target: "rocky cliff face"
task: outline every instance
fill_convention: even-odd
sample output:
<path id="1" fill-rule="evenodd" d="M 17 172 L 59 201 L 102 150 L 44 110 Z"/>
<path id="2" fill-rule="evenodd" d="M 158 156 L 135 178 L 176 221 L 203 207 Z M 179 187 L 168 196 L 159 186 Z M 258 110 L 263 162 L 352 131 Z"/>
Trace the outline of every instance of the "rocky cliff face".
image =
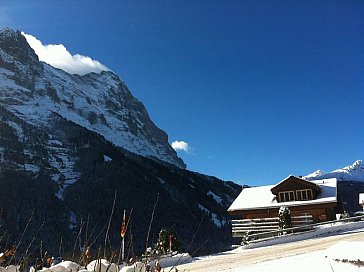
<path id="1" fill-rule="evenodd" d="M 133 97 L 126 85 L 117 75 L 109 71 L 104 71 L 99 74 L 95 73 L 89 73 L 83 76 L 68 73 L 39 61 L 37 56 L 30 47 L 21 33 L 8 29 L 0 31 L 0 104 L 26 122 L 36 126 L 47 127 L 53 118 L 53 114 L 58 114 L 64 118 L 99 134 L 112 143 L 129 151 L 143 156 L 153 158 L 172 164 L 181 168 L 185 168 L 185 164 L 177 155 L 168 142 L 168 136 L 153 123 L 142 103 Z"/>
<path id="2" fill-rule="evenodd" d="M 95 252 L 104 244 L 106 225 L 109 219 L 115 193 L 116 197 L 115 213 L 112 217 L 109 234 L 110 248 L 119 249 L 120 227 L 124 208 L 129 213 L 133 209 L 131 225 L 128 230 L 126 244 L 132 241 L 136 254 L 144 251 L 151 212 L 156 202 L 156 209 L 149 242 L 151 247 L 161 227 L 175 231 L 181 241 L 182 247 L 192 253 L 199 248 L 198 253 L 218 251 L 230 245 L 231 230 L 226 211 L 241 189 L 239 185 L 185 170 L 183 163 L 169 146 L 166 134 L 154 125 L 142 104 L 133 97 L 123 82 L 112 72 L 92 73 L 82 76 L 68 74 L 39 61 L 20 33 L 6 29 L 0 32 L 0 186 L 1 190 L 0 205 L 0 250 L 4 247 L 3 242 L 17 244 L 31 216 L 32 219 L 20 246 L 24 250 L 32 242 L 31 251 L 39 251 L 39 244 L 42 240 L 43 251 L 58 255 L 60 242 L 65 252 L 74 250 L 74 245 L 88 243 Z"/>

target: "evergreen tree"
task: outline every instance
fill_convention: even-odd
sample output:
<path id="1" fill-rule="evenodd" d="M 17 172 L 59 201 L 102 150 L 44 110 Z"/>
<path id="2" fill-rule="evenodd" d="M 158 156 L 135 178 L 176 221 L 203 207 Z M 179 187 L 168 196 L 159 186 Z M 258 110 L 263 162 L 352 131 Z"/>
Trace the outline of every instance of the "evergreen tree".
<path id="1" fill-rule="evenodd" d="M 282 206 L 279 210 L 279 229 L 285 229 L 290 228 L 292 227 L 290 211 L 287 207 Z"/>
<path id="2" fill-rule="evenodd" d="M 156 251 L 157 249 L 158 253 L 163 254 L 168 253 L 170 250 L 170 241 L 171 243 L 171 248 L 172 252 L 175 251 L 179 251 L 180 247 L 180 243 L 175 233 L 163 228 L 163 229 L 160 230 L 158 239 L 156 247 Z"/>

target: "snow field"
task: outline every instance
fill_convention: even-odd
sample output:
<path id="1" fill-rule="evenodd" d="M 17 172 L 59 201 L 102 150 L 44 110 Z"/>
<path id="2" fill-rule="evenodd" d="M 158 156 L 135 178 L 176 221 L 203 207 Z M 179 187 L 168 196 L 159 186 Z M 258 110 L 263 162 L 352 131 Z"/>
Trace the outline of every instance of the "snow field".
<path id="1" fill-rule="evenodd" d="M 280 272 L 287 269 L 297 272 L 304 271 L 341 272 L 364 271 L 364 222 L 357 222 L 345 224 L 338 223 L 319 229 L 320 235 L 313 231 L 305 234 L 304 238 L 298 239 L 296 235 L 289 235 L 274 239 L 276 243 L 269 241 L 270 244 L 263 242 L 257 243 L 250 248 L 242 246 L 230 251 L 208 256 L 196 258 L 194 262 L 186 265 L 182 265 L 178 267 L 179 271 L 209 272 L 218 271 L 230 271 L 235 272 L 239 271 L 256 272 L 254 271 Z M 289 240 L 288 236 L 296 236 L 296 241 Z"/>
<path id="2" fill-rule="evenodd" d="M 364 242 L 342 242 L 333 246 L 326 250 L 316 251 L 311 253 L 298 255 L 260 263 L 244 267 L 235 268 L 227 271 L 236 272 L 240 271 L 249 272 L 255 272 L 259 271 L 268 272 L 277 272 L 282 271 L 282 268 L 291 268 L 296 272 L 320 271 L 321 272 L 353 272 L 364 271 L 364 266 L 359 266 L 345 261 L 347 260 L 352 261 L 361 260 L 363 263 L 364 259 Z"/>

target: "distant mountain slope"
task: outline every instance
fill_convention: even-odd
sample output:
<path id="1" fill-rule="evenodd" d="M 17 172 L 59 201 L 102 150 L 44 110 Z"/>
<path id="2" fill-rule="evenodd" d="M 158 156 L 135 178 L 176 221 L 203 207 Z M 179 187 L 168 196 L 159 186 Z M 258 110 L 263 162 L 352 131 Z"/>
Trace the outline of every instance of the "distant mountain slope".
<path id="1" fill-rule="evenodd" d="M 120 227 L 123 210 L 133 211 L 129 235 L 133 233 L 133 241 L 136 252 L 141 253 L 144 248 L 153 205 L 158 200 L 150 238 L 150 245 L 155 242 L 157 234 L 162 227 L 171 228 L 176 232 L 184 248 L 188 247 L 196 230 L 198 233 L 188 251 L 192 252 L 201 246 L 199 252 L 211 252 L 220 250 L 230 246 L 231 231 L 226 210 L 240 192 L 242 187 L 232 182 L 225 182 L 215 178 L 168 165 L 128 152 L 116 147 L 101 136 L 55 114 L 48 130 L 29 125 L 7 110 L 0 107 L 0 147 L 1 152 L 0 163 L 0 185 L 1 189 L 0 208 L 0 230 L 6 231 L 12 241 L 18 239 L 32 213 L 36 214 L 22 246 L 26 246 L 45 218 L 46 224 L 39 237 L 50 252 L 56 252 L 61 236 L 65 251 L 72 251 L 78 230 L 87 223 L 94 229 L 92 234 L 82 233 L 83 240 L 88 234 L 98 247 L 103 244 L 104 234 L 97 238 L 97 234 L 102 233 L 109 218 L 115 191 L 118 194 L 110 231 L 110 241 L 113 248 L 117 248 L 120 241 Z M 51 137 L 49 131 L 53 132 Z"/>
<path id="2" fill-rule="evenodd" d="M 362 160 L 357 160 L 351 165 L 344 167 L 340 169 L 337 169 L 329 173 L 325 173 L 321 170 L 318 170 L 313 173 L 303 177 L 309 180 L 320 179 L 333 178 L 337 178 L 338 181 L 344 180 L 347 181 L 355 181 L 364 182 L 364 164 Z"/>
<path id="3" fill-rule="evenodd" d="M 333 171 L 329 173 L 325 173 L 321 170 L 318 170 L 313 173 L 303 177 L 309 180 L 319 179 L 334 178 L 338 179 L 338 194 L 343 206 L 344 210 L 353 216 L 353 213 L 362 209 L 359 203 L 359 193 L 364 193 L 364 164 L 362 160 L 357 160 L 351 165 Z"/>
<path id="4" fill-rule="evenodd" d="M 166 133 L 155 126 L 142 103 L 134 98 L 124 82 L 115 74 L 109 71 L 103 71 L 99 74 L 95 73 L 89 73 L 82 76 L 68 73 L 39 61 L 37 56 L 28 44 L 24 36 L 18 31 L 16 32 L 10 29 L 0 31 L 0 104 L 30 125 L 46 127 L 52 119 L 53 113 L 57 113 L 64 118 L 98 133 L 114 144 L 139 155 L 154 158 L 177 166 L 185 169 L 185 164 L 177 155 L 168 142 L 168 137 Z"/>

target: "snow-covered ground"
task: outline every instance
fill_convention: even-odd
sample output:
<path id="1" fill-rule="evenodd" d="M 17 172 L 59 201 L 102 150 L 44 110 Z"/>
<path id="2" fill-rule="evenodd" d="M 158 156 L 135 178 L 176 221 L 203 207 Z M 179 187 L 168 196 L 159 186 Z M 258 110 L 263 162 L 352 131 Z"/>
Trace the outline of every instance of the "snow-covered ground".
<path id="1" fill-rule="evenodd" d="M 259 263 L 248 266 L 244 266 L 225 271 L 238 272 L 238 271 L 251 272 L 255 272 L 259 271 L 270 272 L 279 272 L 289 268 L 291 268 L 296 272 L 320 271 L 321 272 L 352 272 L 364 271 L 364 242 L 340 242 L 326 250 L 315 251 L 310 253 L 297 255 Z"/>
<path id="2" fill-rule="evenodd" d="M 178 266 L 178 271 L 192 271 L 196 272 L 201 271 L 207 272 L 218 271 L 225 271 L 236 272 L 241 271 L 254 272 L 258 271 L 275 272 L 281 272 L 282 270 L 291 269 L 296 272 L 317 271 L 324 272 L 341 271 L 364 271 L 364 222 L 357 222 L 344 224 L 340 223 L 307 233 L 303 235 L 304 239 L 299 239 L 298 235 L 290 237 L 295 237 L 295 239 L 284 237 L 267 241 L 261 242 L 249 247 L 240 247 L 230 251 L 214 255 L 197 258 L 193 263 Z"/>

